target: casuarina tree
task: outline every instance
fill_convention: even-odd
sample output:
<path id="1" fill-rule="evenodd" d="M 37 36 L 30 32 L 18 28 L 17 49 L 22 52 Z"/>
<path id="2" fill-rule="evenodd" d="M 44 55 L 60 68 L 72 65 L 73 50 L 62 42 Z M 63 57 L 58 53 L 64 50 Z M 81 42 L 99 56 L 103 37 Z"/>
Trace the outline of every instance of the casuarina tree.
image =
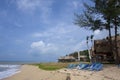
<path id="1" fill-rule="evenodd" d="M 80 27 L 88 29 L 93 30 L 93 31 L 98 29 L 99 30 L 105 29 L 109 31 L 109 37 L 108 39 L 110 44 L 111 56 L 113 56 L 113 54 L 114 47 L 116 46 L 115 51 L 116 49 L 117 50 L 117 37 L 116 38 L 117 32 L 117 27 L 119 26 L 120 20 L 120 0 L 90 0 L 92 1 L 94 5 L 92 5 L 92 6 L 85 3 L 84 4 L 85 8 L 86 8 L 84 12 L 82 13 L 84 14 L 76 14 L 75 24 L 79 25 Z M 111 28 L 115 27 L 113 28 L 115 28 L 115 42 L 116 40 L 115 44 L 116 44 L 115 46 L 113 46 L 111 34 Z M 118 52 L 116 51 L 116 54 L 115 53 L 114 55 L 116 55 L 116 60 L 117 62 L 118 60 Z"/>

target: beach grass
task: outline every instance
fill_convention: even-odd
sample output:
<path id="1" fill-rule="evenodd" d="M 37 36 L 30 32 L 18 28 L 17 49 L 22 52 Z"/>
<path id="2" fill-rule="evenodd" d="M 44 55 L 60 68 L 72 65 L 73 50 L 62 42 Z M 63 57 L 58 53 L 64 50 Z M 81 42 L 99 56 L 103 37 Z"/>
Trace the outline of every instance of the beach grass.
<path id="1" fill-rule="evenodd" d="M 60 69 L 65 68 L 70 64 L 72 63 L 56 63 L 58 62 L 54 63 L 53 62 L 51 63 L 44 63 L 36 64 L 40 69 L 52 71 L 50 70 L 56 70 Z M 79 64 L 75 62 L 74 62 L 74 64 Z"/>

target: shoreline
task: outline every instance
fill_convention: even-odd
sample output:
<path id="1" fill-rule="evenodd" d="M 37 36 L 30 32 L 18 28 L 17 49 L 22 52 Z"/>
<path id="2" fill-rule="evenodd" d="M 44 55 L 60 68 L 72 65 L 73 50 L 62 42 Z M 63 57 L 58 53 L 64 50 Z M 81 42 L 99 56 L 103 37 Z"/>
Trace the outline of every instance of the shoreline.
<path id="1" fill-rule="evenodd" d="M 57 80 L 55 79 L 60 80 L 65 80 L 66 76 L 66 74 L 59 73 L 56 71 L 46 71 L 38 68 L 38 66 L 30 65 L 22 65 L 22 66 L 19 73 L 16 73 L 16 74 L 6 78 L 2 79 L 3 80 Z"/>
<path id="2" fill-rule="evenodd" d="M 72 80 L 79 80 L 77 79 L 82 80 L 119 80 L 120 78 L 119 73 L 120 75 L 120 68 L 116 67 L 118 66 L 112 65 L 104 65 L 103 70 L 99 71 L 92 71 L 84 70 L 70 69 L 66 69 L 66 68 L 54 71 L 46 71 L 38 68 L 38 66 L 30 65 L 22 65 L 22 66 L 19 73 L 17 73 L 14 75 L 10 77 L 2 79 L 3 80 L 66 80 L 66 79 L 68 75 L 68 73 L 71 79 Z"/>

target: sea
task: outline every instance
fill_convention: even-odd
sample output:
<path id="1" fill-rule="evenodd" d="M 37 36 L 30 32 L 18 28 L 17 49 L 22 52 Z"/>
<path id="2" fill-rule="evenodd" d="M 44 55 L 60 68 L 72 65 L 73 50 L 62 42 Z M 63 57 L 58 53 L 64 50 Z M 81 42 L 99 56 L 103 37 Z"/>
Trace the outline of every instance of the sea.
<path id="1" fill-rule="evenodd" d="M 9 77 L 17 73 L 21 72 L 20 69 L 22 65 L 27 64 L 35 64 L 40 62 L 31 62 L 27 61 L 29 62 L 25 62 L 21 61 L 23 62 L 18 61 L 18 62 L 4 61 L 0 61 L 0 80 L 4 79 L 5 78 Z"/>

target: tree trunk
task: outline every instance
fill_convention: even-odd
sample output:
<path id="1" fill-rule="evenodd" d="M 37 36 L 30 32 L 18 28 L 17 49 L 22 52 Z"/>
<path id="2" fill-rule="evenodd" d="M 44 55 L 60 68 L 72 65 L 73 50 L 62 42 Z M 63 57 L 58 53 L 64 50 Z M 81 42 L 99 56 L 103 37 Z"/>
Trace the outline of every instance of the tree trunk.
<path id="1" fill-rule="evenodd" d="M 118 53 L 117 40 L 117 28 L 116 17 L 115 20 L 115 29 L 114 27 L 115 31 L 115 47 L 114 45 L 115 50 L 115 54 L 116 60 L 115 59 L 116 64 L 119 64 L 119 57 Z"/>
<path id="2" fill-rule="evenodd" d="M 111 54 L 110 52 L 111 56 L 110 58 L 112 58 L 110 59 L 114 58 L 113 55 L 114 57 L 113 52 L 113 46 L 112 42 L 111 31 L 110 22 L 110 18 L 108 18 L 108 25 L 107 25 L 109 33 L 109 38 L 108 38 L 110 46 L 110 50 Z M 113 59 L 113 60 L 114 60 L 115 59 Z"/>

